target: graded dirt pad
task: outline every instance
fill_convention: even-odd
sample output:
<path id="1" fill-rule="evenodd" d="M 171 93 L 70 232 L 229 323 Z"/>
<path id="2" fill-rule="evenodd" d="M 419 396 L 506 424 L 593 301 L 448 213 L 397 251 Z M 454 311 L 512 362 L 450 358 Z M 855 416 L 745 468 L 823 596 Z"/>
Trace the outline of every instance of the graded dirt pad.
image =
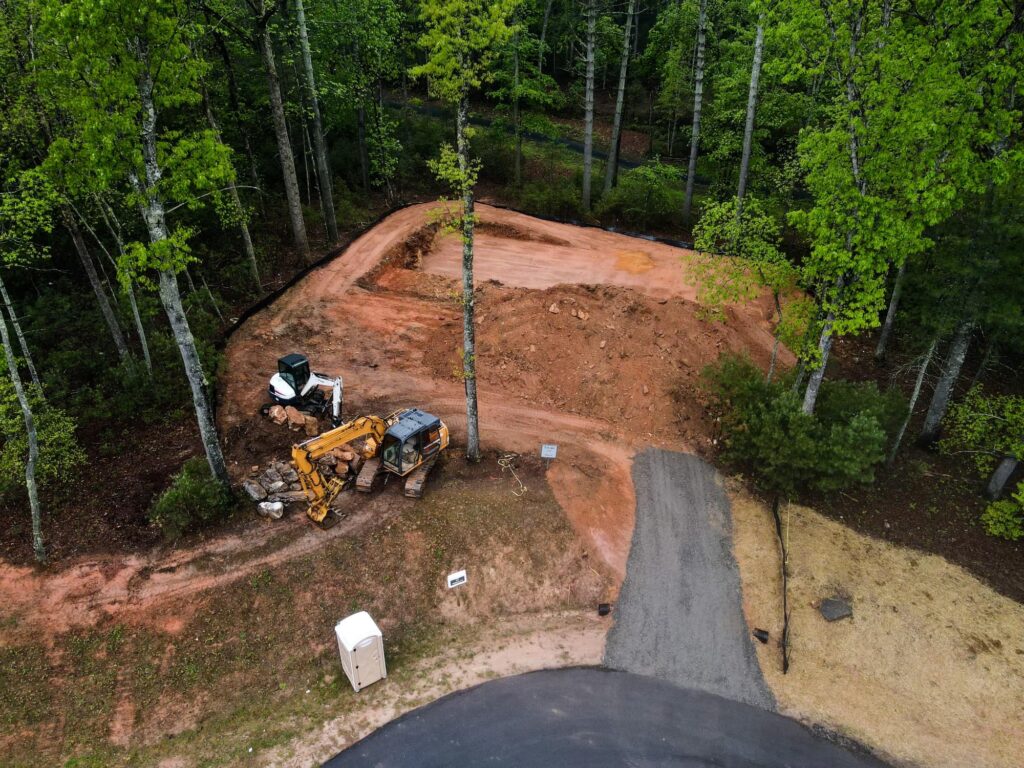
<path id="1" fill-rule="evenodd" d="M 767 300 L 728 310 L 725 324 L 704 321 L 682 268 L 689 251 L 599 230 L 558 224 L 480 204 L 476 253 L 478 361 L 482 437 L 485 448 L 535 454 L 541 443 L 559 443 L 556 492 L 574 524 L 602 560 L 622 578 L 634 513 L 627 466 L 634 449 L 652 442 L 690 450 L 706 445 L 710 432 L 694 388 L 701 369 L 726 349 L 745 352 L 766 365 L 772 342 Z M 227 346 L 219 419 L 236 476 L 258 460 L 266 446 L 247 435 L 278 357 L 294 350 L 306 353 L 317 370 L 344 376 L 347 415 L 372 402 L 387 410 L 416 405 L 438 414 L 450 424 L 456 447 L 464 441 L 464 399 L 461 375 L 460 240 L 438 228 L 440 205 L 424 204 L 400 210 L 355 241 L 340 257 L 310 274 L 236 332 Z"/>
<path id="2" fill-rule="evenodd" d="M 1002 596 L 959 567 L 939 557 L 889 544 L 856 532 L 805 507 L 783 506 L 781 514 L 790 554 L 791 668 L 783 676 L 778 642 L 782 627 L 780 560 L 770 509 L 736 488 L 732 495 L 734 549 L 740 570 L 747 623 L 771 631 L 771 642 L 756 646 L 762 668 L 782 713 L 836 730 L 872 748 L 895 764 L 950 768 L 1012 768 L 1020 765 L 1024 746 L 1024 642 L 1024 606 Z M 852 601 L 853 617 L 828 624 L 816 609 L 822 599 L 838 595 Z"/>

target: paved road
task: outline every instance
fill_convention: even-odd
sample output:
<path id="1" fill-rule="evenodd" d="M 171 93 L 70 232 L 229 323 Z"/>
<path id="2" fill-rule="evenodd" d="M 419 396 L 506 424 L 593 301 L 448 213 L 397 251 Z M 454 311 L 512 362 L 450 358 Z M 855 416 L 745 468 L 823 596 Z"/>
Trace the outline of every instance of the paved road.
<path id="1" fill-rule="evenodd" d="M 392 722 L 326 763 L 327 768 L 429 768 L 445 766 L 505 765 L 520 768 L 582 768 L 668 766 L 688 768 L 883 768 L 881 763 L 865 755 L 853 754 L 818 736 L 796 722 L 770 712 L 699 691 L 684 689 L 652 678 L 594 668 L 581 668 L 537 672 L 494 681 L 443 698 Z"/>
<path id="2" fill-rule="evenodd" d="M 637 456 L 632 469 L 637 501 L 636 520 L 626 576 L 616 610 L 616 622 L 607 643 L 604 663 L 611 668 L 656 677 L 770 710 L 775 703 L 762 677 L 742 610 L 738 570 L 731 549 L 731 519 L 728 499 L 713 468 L 693 455 L 651 449 Z"/>

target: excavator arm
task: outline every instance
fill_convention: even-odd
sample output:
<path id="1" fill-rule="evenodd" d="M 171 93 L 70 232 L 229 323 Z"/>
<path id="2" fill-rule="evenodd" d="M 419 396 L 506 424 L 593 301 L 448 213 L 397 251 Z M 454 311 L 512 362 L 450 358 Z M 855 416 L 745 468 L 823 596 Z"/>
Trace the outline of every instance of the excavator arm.
<path id="1" fill-rule="evenodd" d="M 389 427 L 394 421 L 394 417 L 362 416 L 292 447 L 292 456 L 301 484 L 309 502 L 307 514 L 316 524 L 322 524 L 329 512 L 330 506 L 344 487 L 345 479 L 336 477 L 327 480 L 320 471 L 317 461 L 332 450 L 352 441 L 365 437 L 370 437 L 363 452 L 366 459 L 376 454 Z"/>

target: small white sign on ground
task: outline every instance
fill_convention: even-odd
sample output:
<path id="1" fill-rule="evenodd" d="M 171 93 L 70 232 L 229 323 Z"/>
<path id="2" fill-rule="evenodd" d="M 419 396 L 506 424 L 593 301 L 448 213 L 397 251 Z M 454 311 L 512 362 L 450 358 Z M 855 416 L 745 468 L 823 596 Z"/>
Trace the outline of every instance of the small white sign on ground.
<path id="1" fill-rule="evenodd" d="M 456 572 L 452 573 L 447 576 L 447 585 L 449 589 L 465 584 L 467 581 L 467 574 L 466 570 L 461 570 Z"/>
<path id="2" fill-rule="evenodd" d="M 556 458 L 558 447 L 556 444 L 543 444 L 541 447 L 541 458 L 550 460 Z"/>

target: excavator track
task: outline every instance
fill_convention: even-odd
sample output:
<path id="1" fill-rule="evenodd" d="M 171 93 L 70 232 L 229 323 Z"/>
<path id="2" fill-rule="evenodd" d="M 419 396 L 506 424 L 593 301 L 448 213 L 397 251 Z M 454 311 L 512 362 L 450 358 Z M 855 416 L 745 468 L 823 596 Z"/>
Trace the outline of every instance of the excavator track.
<path id="1" fill-rule="evenodd" d="M 426 461 L 419 467 L 406 477 L 404 492 L 405 496 L 413 498 L 422 498 L 423 494 L 424 486 L 429 475 L 437 460 L 437 453 L 434 456 Z"/>
<path id="2" fill-rule="evenodd" d="M 381 457 L 366 459 L 356 479 L 356 489 L 361 492 L 368 493 L 373 490 L 378 480 L 384 473 Z"/>

